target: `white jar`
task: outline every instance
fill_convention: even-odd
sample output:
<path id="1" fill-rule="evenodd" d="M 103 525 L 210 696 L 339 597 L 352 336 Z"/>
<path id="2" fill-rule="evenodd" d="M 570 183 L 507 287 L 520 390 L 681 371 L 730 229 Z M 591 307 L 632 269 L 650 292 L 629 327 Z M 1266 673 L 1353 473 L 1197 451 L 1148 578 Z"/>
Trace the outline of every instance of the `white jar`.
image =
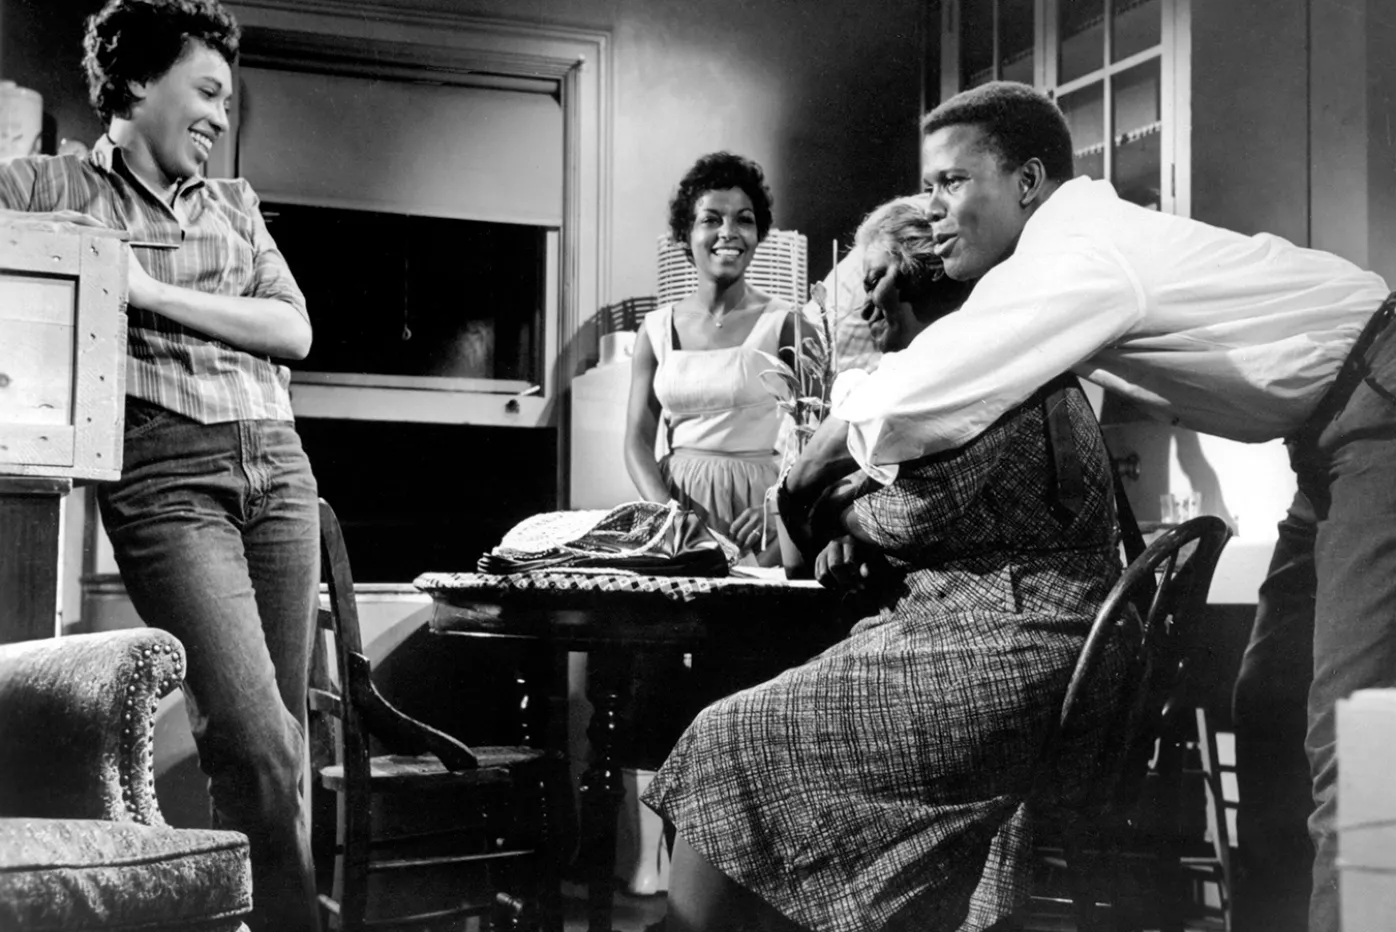
<path id="1" fill-rule="evenodd" d="M 43 111 L 43 98 L 37 91 L 20 87 L 12 81 L 0 81 L 0 162 L 19 156 L 34 154 L 39 151 Z"/>

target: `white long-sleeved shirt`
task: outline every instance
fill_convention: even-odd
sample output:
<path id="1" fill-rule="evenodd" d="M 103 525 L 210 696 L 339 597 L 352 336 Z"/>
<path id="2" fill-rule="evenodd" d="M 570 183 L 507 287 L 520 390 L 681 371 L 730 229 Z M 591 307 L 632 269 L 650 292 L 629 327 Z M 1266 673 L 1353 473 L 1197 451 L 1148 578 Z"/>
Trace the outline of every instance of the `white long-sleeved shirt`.
<path id="1" fill-rule="evenodd" d="M 1363 326 L 1389 292 L 1383 278 L 1331 253 L 1298 247 L 1269 233 L 1249 237 L 1194 220 L 1153 211 L 1119 199 L 1109 183 L 1082 178 L 1063 184 L 1027 221 L 1014 254 L 984 275 L 961 310 L 934 322 L 903 351 L 884 356 L 877 370 L 840 401 L 832 414 L 849 422 L 849 451 L 864 470 L 884 484 L 896 478 L 896 464 L 965 444 L 1053 376 L 1068 370 L 1119 393 L 1155 416 L 1180 426 L 1241 441 L 1263 441 L 1287 435 L 1301 425 L 1331 381 Z"/>

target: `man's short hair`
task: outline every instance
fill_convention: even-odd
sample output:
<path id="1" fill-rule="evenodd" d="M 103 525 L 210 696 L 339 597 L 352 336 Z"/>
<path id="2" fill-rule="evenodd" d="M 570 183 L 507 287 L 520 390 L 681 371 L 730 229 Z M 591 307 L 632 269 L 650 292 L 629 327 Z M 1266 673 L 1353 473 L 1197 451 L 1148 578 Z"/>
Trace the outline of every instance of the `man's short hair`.
<path id="1" fill-rule="evenodd" d="M 217 0 L 111 0 L 97 13 L 88 18 L 84 40 L 84 68 L 86 72 L 91 103 L 104 123 L 116 116 L 127 117 L 136 100 L 129 85 L 157 80 L 185 55 L 189 40 L 197 40 L 220 54 L 231 66 L 237 59 L 240 30 L 234 19 Z"/>
<path id="2" fill-rule="evenodd" d="M 1010 81 L 996 81 L 975 87 L 955 95 L 932 110 L 922 121 L 923 136 L 948 126 L 971 125 L 980 127 L 1006 169 L 1015 169 L 1034 157 L 1042 161 L 1050 180 L 1064 182 L 1074 177 L 1072 141 L 1069 128 L 1061 111 L 1050 98 L 1028 85 Z"/>

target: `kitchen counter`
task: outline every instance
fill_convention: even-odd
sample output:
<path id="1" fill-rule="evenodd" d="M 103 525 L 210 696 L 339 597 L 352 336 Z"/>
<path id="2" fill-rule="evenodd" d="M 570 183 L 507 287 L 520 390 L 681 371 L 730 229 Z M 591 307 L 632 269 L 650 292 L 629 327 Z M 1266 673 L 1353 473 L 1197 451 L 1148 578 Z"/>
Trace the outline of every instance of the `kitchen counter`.
<path id="1" fill-rule="evenodd" d="M 1220 556 L 1208 597 L 1209 604 L 1237 604 L 1252 605 L 1256 603 L 1258 590 L 1266 575 L 1275 544 L 1273 539 L 1257 539 L 1233 538 L 1227 544 Z"/>

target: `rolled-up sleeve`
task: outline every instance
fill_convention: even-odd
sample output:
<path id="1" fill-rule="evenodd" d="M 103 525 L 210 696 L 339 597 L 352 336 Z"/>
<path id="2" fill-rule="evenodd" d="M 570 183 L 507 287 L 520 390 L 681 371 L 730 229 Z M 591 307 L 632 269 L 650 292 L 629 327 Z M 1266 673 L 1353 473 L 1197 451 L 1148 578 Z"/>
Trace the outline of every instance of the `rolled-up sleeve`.
<path id="1" fill-rule="evenodd" d="M 905 350 L 885 356 L 877 370 L 840 401 L 832 413 L 849 423 L 849 452 L 865 472 L 884 484 L 896 479 L 896 464 L 964 445 L 1049 380 L 1074 367 L 1124 336 L 1143 317 L 1146 299 L 1138 278 L 1117 252 L 1084 240 L 1030 256 L 1013 256 L 992 270 L 979 282 L 964 307 L 927 327 Z"/>
<path id="2" fill-rule="evenodd" d="M 27 211 L 31 210 L 36 173 L 29 159 L 17 158 L 5 163 L 0 163 L 0 209 L 19 211 Z"/>
<path id="3" fill-rule="evenodd" d="M 308 322 L 309 318 L 304 295 L 268 229 L 261 211 L 259 198 L 246 181 L 242 181 L 244 204 L 253 224 L 254 268 L 248 296 L 280 301 L 292 305 Z"/>

